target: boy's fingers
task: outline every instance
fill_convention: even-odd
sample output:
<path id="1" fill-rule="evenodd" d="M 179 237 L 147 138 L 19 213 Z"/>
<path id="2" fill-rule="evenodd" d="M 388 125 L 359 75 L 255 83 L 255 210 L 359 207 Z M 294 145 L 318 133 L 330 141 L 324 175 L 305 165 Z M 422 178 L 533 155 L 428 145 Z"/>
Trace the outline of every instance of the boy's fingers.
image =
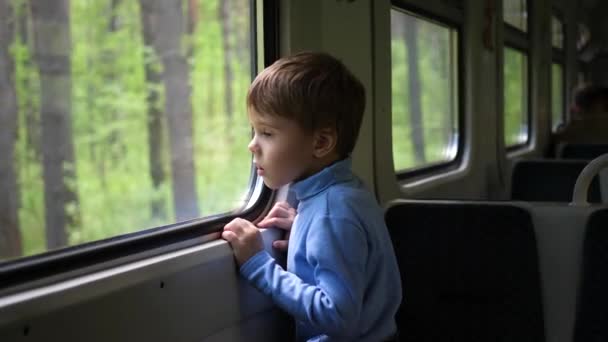
<path id="1" fill-rule="evenodd" d="M 295 209 L 291 208 L 286 202 L 278 202 L 270 211 L 266 218 L 275 217 L 289 217 L 290 215 L 294 215 L 295 217 Z"/>
<path id="2" fill-rule="evenodd" d="M 288 241 L 286 240 L 277 240 L 273 242 L 273 247 L 281 251 L 286 251 L 288 248 Z"/>
<path id="3" fill-rule="evenodd" d="M 280 217 L 285 216 L 286 209 L 283 208 L 278 206 L 274 206 L 276 207 L 273 207 L 265 218 Z"/>
<path id="4" fill-rule="evenodd" d="M 280 207 L 286 210 L 288 210 L 292 207 L 286 202 L 282 201 L 283 202 L 278 202 L 274 205 Z"/>
<path id="5" fill-rule="evenodd" d="M 221 237 L 230 243 L 231 243 L 237 239 L 237 235 L 233 232 L 229 230 L 226 230 L 222 232 Z"/>
<path id="6" fill-rule="evenodd" d="M 290 229 L 293 222 L 293 220 L 289 218 L 285 218 L 273 217 L 275 218 L 271 218 L 265 219 L 259 223 L 258 224 L 259 227 L 275 227 L 283 229 L 288 230 Z"/>
<path id="7" fill-rule="evenodd" d="M 242 235 L 245 231 L 250 225 L 254 228 L 256 227 L 251 224 L 251 223 L 245 220 L 237 218 L 225 226 L 224 228 L 225 232 L 226 230 L 234 232 L 237 236 Z"/>
<path id="8" fill-rule="evenodd" d="M 284 229 L 290 229 L 292 223 L 296 215 L 296 210 L 290 206 L 287 202 L 281 201 L 283 202 L 277 202 L 266 216 L 257 225 L 260 227 L 268 227 L 275 226 Z"/>
<path id="9" fill-rule="evenodd" d="M 224 226 L 224 230 L 232 230 L 237 224 L 238 226 L 239 219 L 240 218 L 236 218 L 234 219 Z"/>

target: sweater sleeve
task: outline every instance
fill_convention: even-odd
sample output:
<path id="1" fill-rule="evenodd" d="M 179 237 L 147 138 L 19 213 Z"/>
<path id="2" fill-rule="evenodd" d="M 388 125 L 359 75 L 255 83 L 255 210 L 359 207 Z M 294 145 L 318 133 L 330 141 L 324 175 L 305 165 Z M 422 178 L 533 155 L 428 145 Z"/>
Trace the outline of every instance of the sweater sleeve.
<path id="1" fill-rule="evenodd" d="M 362 305 L 365 286 L 365 268 L 368 251 L 367 239 L 363 229 L 346 218 L 331 218 L 326 216 L 314 220 L 312 225 L 304 242 L 305 246 L 290 246 L 290 248 L 306 248 L 306 261 L 314 270 L 315 284 L 305 283 L 296 275 L 282 269 L 266 251 L 260 251 L 239 268 L 242 275 L 256 288 L 272 298 L 277 305 L 293 316 L 296 320 L 306 322 L 316 329 L 329 335 L 346 336 L 356 331 Z"/>

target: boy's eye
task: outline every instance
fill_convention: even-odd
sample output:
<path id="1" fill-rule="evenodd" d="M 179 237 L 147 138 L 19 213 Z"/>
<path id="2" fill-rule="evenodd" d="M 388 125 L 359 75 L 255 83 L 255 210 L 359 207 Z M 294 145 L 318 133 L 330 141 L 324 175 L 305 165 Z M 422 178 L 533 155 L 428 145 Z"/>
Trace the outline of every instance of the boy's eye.
<path id="1" fill-rule="evenodd" d="M 267 131 L 262 131 L 261 134 L 266 137 L 271 137 L 272 135 L 273 134 Z"/>

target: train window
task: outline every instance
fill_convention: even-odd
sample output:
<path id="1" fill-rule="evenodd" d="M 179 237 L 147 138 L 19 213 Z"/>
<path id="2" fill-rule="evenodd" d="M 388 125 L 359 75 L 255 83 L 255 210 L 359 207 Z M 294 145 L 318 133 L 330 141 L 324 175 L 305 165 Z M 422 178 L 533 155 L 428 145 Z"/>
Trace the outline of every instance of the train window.
<path id="1" fill-rule="evenodd" d="M 529 120 L 528 113 L 528 56 L 523 52 L 512 48 L 506 47 L 504 51 L 504 124 L 505 142 L 508 147 L 525 144 L 527 143 L 529 134 L 528 125 Z"/>
<path id="2" fill-rule="evenodd" d="M 561 64 L 557 63 L 553 63 L 551 76 L 552 82 L 551 92 L 552 100 L 551 111 L 552 109 L 552 129 L 555 131 L 563 121 L 564 109 L 564 98 L 563 93 L 564 89 L 563 82 L 563 68 Z"/>
<path id="3" fill-rule="evenodd" d="M 526 33 L 528 28 L 528 23 L 527 0 L 503 0 L 503 9 L 504 21 L 508 24 Z"/>
<path id="4" fill-rule="evenodd" d="M 552 22 L 552 46 L 555 48 L 559 49 L 563 49 L 564 38 L 564 34 L 563 23 L 561 19 L 555 15 L 553 15 L 551 20 Z"/>
<path id="5" fill-rule="evenodd" d="M 552 100 L 551 104 L 552 120 L 552 130 L 555 131 L 563 121 L 564 113 L 565 115 L 564 84 L 564 59 L 565 59 L 563 50 L 564 46 L 564 25 L 562 20 L 558 14 L 554 14 L 551 19 L 552 45 L 553 46 L 552 57 L 553 61 L 551 71 L 551 96 Z"/>
<path id="6" fill-rule="evenodd" d="M 252 191 L 251 157 L 246 147 L 251 134 L 244 105 L 244 95 L 251 80 L 255 62 L 253 44 L 252 0 L 164 1 L 91 1 L 9 1 L 11 11 L 0 14 L 0 25 L 14 24 L 10 35 L 0 35 L 0 66 L 8 65 L 14 83 L 1 84 L 6 78 L 0 76 L 0 89 L 7 89 L 11 99 L 0 103 L 0 112 L 10 116 L 0 127 L 0 137 L 11 137 L 0 149 L 0 220 L 0 260 L 14 258 L 192 219 L 238 210 Z"/>
<path id="7" fill-rule="evenodd" d="M 529 86 L 528 67 L 529 45 L 528 26 L 529 16 L 527 0 L 503 0 L 503 19 L 505 23 L 503 57 L 503 78 L 504 106 L 503 110 L 504 136 L 506 147 L 511 149 L 527 144 L 529 139 L 529 109 L 528 90 Z"/>
<path id="8" fill-rule="evenodd" d="M 450 26 L 406 12 L 398 8 L 392 8 L 391 13 L 392 102 L 392 137 L 394 168 L 398 172 L 447 163 L 456 159 L 458 147 L 458 31 Z"/>

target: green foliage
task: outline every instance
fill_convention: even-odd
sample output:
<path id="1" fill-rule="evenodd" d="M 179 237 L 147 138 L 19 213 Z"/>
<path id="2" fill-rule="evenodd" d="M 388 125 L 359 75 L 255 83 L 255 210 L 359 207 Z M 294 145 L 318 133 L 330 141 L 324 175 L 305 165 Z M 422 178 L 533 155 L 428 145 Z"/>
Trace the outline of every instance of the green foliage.
<path id="1" fill-rule="evenodd" d="M 510 146 L 525 143 L 528 138 L 528 93 L 527 89 L 528 81 L 528 76 L 527 55 L 511 48 L 505 48 L 504 53 L 504 125 L 505 145 Z"/>
<path id="2" fill-rule="evenodd" d="M 26 0 L 14 0 L 13 5 L 16 28 L 16 36 L 11 51 L 15 67 L 15 83 L 18 107 L 18 127 L 15 160 L 18 177 L 20 206 L 18 211 L 24 254 L 32 254 L 41 252 L 46 249 L 46 243 L 44 226 L 45 218 L 44 195 L 44 185 L 42 181 L 42 174 L 40 148 L 40 116 L 39 112 L 40 102 L 39 75 L 33 64 L 33 54 L 31 50 L 31 43 L 26 40 L 31 36 L 31 28 L 26 25 L 27 21 L 17 19 L 27 16 Z"/>
<path id="3" fill-rule="evenodd" d="M 71 51 L 71 86 L 72 104 L 72 136 L 75 152 L 75 164 L 70 166 L 76 174 L 76 181 L 68 187 L 77 192 L 78 202 L 69 204 L 65 209 L 69 213 L 80 212 L 79 225 L 68 228 L 69 245 L 107 238 L 143 229 L 175 222 L 171 178 L 171 158 L 168 146 L 170 140 L 164 119 L 163 156 L 164 182 L 154 188 L 150 173 L 147 93 L 149 89 L 157 89 L 162 96 L 157 109 L 164 111 L 164 88 L 162 84 L 147 84 L 144 66 L 148 63 L 161 73 L 162 69 L 152 47 L 144 45 L 139 2 L 123 0 L 112 10 L 108 0 L 70 1 Z M 191 103 L 193 108 L 193 139 L 197 190 L 201 215 L 205 216 L 229 211 L 239 207 L 249 188 L 251 157 L 246 145 L 251 135 L 245 109 L 245 94 L 251 78 L 249 35 L 249 0 L 233 0 L 230 13 L 231 31 L 229 36 L 233 77 L 230 87 L 235 113 L 226 113 L 225 103 L 224 51 L 218 0 L 199 0 L 196 30 L 192 36 L 183 35 L 184 46 L 191 46 L 189 75 L 192 89 Z M 33 37 L 30 33 L 25 39 L 17 39 L 11 50 L 15 61 L 16 81 L 19 109 L 19 126 L 16 154 L 20 192 L 19 215 L 23 237 L 24 256 L 39 253 L 46 250 L 44 192 L 40 138 L 40 92 L 37 68 L 33 60 Z M 160 200 L 169 216 L 162 220 L 152 215 L 151 203 Z M 16 11 L 14 17 L 26 16 L 24 32 L 31 32 L 29 13 Z M 25 9 L 26 0 L 15 0 L 15 8 Z M 113 15 L 116 25 L 110 26 Z"/>

